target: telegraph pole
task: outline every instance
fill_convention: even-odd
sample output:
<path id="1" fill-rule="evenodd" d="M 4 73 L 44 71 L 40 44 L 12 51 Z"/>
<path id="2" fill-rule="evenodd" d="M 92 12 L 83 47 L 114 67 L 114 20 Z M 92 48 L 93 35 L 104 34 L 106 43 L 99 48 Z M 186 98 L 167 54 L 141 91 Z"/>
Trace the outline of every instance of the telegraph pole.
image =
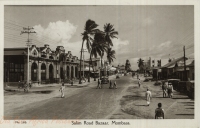
<path id="1" fill-rule="evenodd" d="M 184 80 L 188 81 L 187 80 L 187 75 L 186 68 L 186 64 L 185 51 L 185 46 L 183 47 L 184 55 L 184 75 L 185 73 L 184 77 L 185 75 Z"/>
<path id="2" fill-rule="evenodd" d="M 27 56 L 27 84 L 29 84 L 29 49 L 30 43 L 29 34 L 33 33 L 37 33 L 34 31 L 30 31 L 35 28 L 32 27 L 31 29 L 28 25 L 28 28 L 23 27 L 23 31 L 24 30 L 23 32 L 22 30 L 20 35 L 26 33 L 28 34 L 27 47 L 28 51 Z"/>

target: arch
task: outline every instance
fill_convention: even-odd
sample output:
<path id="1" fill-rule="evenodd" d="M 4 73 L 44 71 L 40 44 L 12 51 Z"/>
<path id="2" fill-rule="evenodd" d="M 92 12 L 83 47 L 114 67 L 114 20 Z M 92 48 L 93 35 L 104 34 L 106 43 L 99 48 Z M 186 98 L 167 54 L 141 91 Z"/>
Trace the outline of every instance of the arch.
<path id="1" fill-rule="evenodd" d="M 71 66 L 71 78 L 75 77 L 74 76 L 74 68 L 75 67 Z"/>
<path id="2" fill-rule="evenodd" d="M 31 79 L 32 81 L 36 81 L 37 79 L 37 65 L 34 61 L 34 63 L 32 63 L 31 70 Z"/>
<path id="3" fill-rule="evenodd" d="M 52 80 L 53 80 L 53 73 L 54 73 L 53 69 L 53 65 L 51 63 L 49 66 L 49 79 Z"/>
<path id="4" fill-rule="evenodd" d="M 75 67 L 75 77 L 78 78 L 78 67 Z"/>
<path id="5" fill-rule="evenodd" d="M 46 67 L 45 63 L 42 63 L 41 66 L 41 80 L 46 80 Z"/>
<path id="6" fill-rule="evenodd" d="M 67 78 L 69 78 L 69 69 L 70 69 L 68 65 L 67 67 Z"/>

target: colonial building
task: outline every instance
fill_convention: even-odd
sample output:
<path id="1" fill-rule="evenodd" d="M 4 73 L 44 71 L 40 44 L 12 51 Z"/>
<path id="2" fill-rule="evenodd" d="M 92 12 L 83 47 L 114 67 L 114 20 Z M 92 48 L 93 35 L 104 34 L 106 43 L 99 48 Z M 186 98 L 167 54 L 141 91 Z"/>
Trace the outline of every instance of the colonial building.
<path id="1" fill-rule="evenodd" d="M 66 54 L 63 46 L 57 46 L 56 50 L 54 51 L 49 48 L 49 45 L 44 45 L 44 47 L 37 47 L 33 44 L 29 49 L 29 62 L 27 62 L 28 48 L 27 47 L 21 48 L 4 48 L 4 82 L 16 82 L 20 81 L 27 80 L 27 63 L 29 64 L 29 80 L 36 82 L 42 83 L 43 82 L 59 82 L 63 79 L 70 79 L 79 77 L 78 72 L 78 66 L 79 64 L 78 57 L 72 55 L 71 51 L 68 51 Z"/>

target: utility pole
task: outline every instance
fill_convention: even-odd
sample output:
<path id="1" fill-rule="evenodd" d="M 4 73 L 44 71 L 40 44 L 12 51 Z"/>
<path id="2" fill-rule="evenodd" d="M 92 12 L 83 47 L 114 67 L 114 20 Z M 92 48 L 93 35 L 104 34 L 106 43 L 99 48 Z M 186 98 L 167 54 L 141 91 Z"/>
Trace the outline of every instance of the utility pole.
<path id="1" fill-rule="evenodd" d="M 184 55 L 184 75 L 185 73 L 184 77 L 185 75 L 184 80 L 187 81 L 187 75 L 186 68 L 186 64 L 185 51 L 185 46 L 183 47 Z"/>
<path id="2" fill-rule="evenodd" d="M 28 25 L 28 28 L 23 27 L 23 31 L 24 30 L 23 32 L 22 30 L 20 35 L 26 33 L 28 34 L 27 47 L 28 51 L 27 56 L 27 83 L 29 86 L 29 81 L 30 83 L 29 78 L 29 49 L 30 43 L 29 34 L 32 33 L 37 33 L 34 31 L 30 31 L 35 28 L 32 27 L 31 29 Z"/>

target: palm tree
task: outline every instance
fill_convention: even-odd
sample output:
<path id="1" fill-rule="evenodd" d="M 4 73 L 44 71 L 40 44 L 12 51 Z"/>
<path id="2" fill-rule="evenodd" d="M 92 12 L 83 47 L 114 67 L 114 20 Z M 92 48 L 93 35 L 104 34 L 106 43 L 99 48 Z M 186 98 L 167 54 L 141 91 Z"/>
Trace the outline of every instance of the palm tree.
<path id="1" fill-rule="evenodd" d="M 113 59 L 117 59 L 115 57 L 115 50 L 112 50 L 112 48 L 108 48 L 107 51 L 107 59 L 110 65 L 112 61 L 113 63 Z"/>
<path id="2" fill-rule="evenodd" d="M 98 26 L 95 22 L 95 21 L 88 19 L 90 20 L 87 20 L 84 28 L 84 32 L 82 33 L 83 39 L 82 37 L 82 42 L 81 51 L 82 51 L 83 49 L 84 41 L 87 41 L 86 46 L 89 52 L 91 51 L 91 42 L 92 38 L 89 36 L 95 34 L 96 30 L 97 30 L 96 27 Z M 79 80 L 79 84 L 81 84 L 81 70 L 82 56 L 82 52 L 81 52 L 80 59 L 80 65 Z M 89 76 L 88 81 L 90 81 L 90 73 L 89 71 Z"/>
<path id="3" fill-rule="evenodd" d="M 137 63 L 138 63 L 138 66 L 140 70 L 144 67 L 144 60 L 143 60 L 140 58 Z"/>
<path id="4" fill-rule="evenodd" d="M 105 51 L 107 51 L 107 47 L 109 46 L 105 43 L 105 38 L 103 37 L 105 37 L 103 32 L 99 31 L 97 31 L 94 37 L 94 40 L 91 46 L 92 50 L 91 48 L 90 57 L 90 61 L 92 64 L 92 56 L 94 56 L 94 58 L 97 58 L 97 56 L 101 56 L 102 59 L 103 56 Z M 94 72 L 94 67 L 93 70 Z"/>
<path id="5" fill-rule="evenodd" d="M 113 58 L 115 58 L 115 51 L 110 48 L 113 46 L 112 40 L 113 38 L 117 38 L 118 32 L 116 31 L 115 30 L 113 26 L 114 25 L 109 24 L 111 23 L 106 23 L 104 26 L 104 30 L 106 43 L 107 43 L 109 48 L 108 49 L 107 53 L 107 57 L 109 64 L 113 61 Z"/>
<path id="6" fill-rule="evenodd" d="M 117 38 L 116 35 L 118 35 L 118 32 L 116 31 L 115 30 L 113 27 L 114 26 L 109 23 L 106 23 L 104 26 L 105 39 L 109 47 L 113 46 L 112 40 L 110 39 Z"/>
<path id="7" fill-rule="evenodd" d="M 112 61 L 113 62 L 114 59 L 116 59 L 115 56 L 115 50 L 112 50 L 112 48 L 108 48 L 107 51 L 107 60 L 110 65 Z M 107 73 L 109 73 L 108 69 L 106 72 L 107 75 L 110 75 Z"/>

